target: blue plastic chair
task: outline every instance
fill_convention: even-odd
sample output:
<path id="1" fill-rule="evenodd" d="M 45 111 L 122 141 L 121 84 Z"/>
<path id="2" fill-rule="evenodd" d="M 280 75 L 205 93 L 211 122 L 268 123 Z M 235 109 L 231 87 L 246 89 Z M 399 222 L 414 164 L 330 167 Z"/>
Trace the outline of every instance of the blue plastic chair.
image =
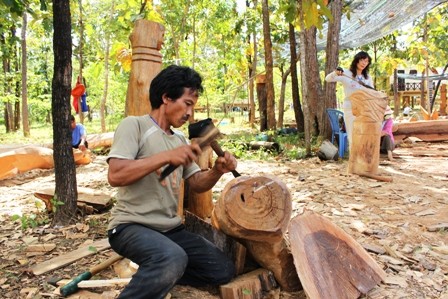
<path id="1" fill-rule="evenodd" d="M 338 147 L 339 157 L 343 158 L 346 151 L 347 151 L 348 147 L 348 136 L 346 132 L 342 130 L 342 129 L 340 125 L 340 118 L 344 116 L 344 113 L 338 110 L 329 108 L 326 110 L 330 120 L 332 131 L 332 139 L 331 141 L 334 145 L 335 137 L 337 134 L 338 136 Z"/>

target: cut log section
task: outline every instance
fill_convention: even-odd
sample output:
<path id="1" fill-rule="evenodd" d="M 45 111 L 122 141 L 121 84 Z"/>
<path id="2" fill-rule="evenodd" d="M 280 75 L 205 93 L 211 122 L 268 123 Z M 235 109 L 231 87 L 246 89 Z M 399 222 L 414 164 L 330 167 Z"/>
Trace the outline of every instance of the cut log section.
<path id="1" fill-rule="evenodd" d="M 226 234 L 240 239 L 257 262 L 265 268 L 273 272 L 277 281 L 285 291 L 294 291 L 300 289 L 300 283 L 295 269 L 292 262 L 292 257 L 283 237 L 291 216 L 291 196 L 285 184 L 273 176 L 264 176 L 252 177 L 242 176 L 234 179 L 227 184 L 222 193 L 221 197 L 215 206 L 212 216 L 212 223 Z"/>
<path id="2" fill-rule="evenodd" d="M 289 226 L 289 234 L 294 262 L 304 290 L 309 298 L 317 299 L 324 298 L 332 298 L 345 299 L 358 298 L 361 294 L 365 294 L 379 283 L 385 279 L 386 274 L 383 270 L 367 252 L 364 248 L 345 232 L 325 218 L 312 212 L 307 211 L 302 215 L 294 217 Z"/>

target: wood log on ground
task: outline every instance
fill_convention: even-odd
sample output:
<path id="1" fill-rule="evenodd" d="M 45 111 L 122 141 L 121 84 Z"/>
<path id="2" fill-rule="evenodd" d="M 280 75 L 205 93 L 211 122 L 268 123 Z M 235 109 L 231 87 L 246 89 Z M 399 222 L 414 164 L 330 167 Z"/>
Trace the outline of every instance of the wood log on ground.
<path id="1" fill-rule="evenodd" d="M 301 282 L 308 297 L 315 299 L 332 298 L 345 299 L 358 298 L 361 294 L 365 294 L 379 283 L 385 279 L 386 274 L 364 248 L 345 232 L 325 218 L 307 210 L 303 215 L 294 217 L 289 226 L 289 233 L 294 261 Z"/>
<path id="2" fill-rule="evenodd" d="M 263 150 L 279 152 L 280 150 L 280 146 L 277 142 L 261 141 L 252 141 L 248 143 L 247 142 L 247 147 L 252 150 L 256 150 L 263 149 Z"/>
<path id="3" fill-rule="evenodd" d="M 89 148 L 90 149 L 105 147 L 107 148 L 112 146 L 114 136 L 114 132 L 106 132 L 108 133 L 92 134 L 88 134 L 87 136 L 87 140 Z"/>
<path id="4" fill-rule="evenodd" d="M 394 137 L 397 140 L 401 140 L 405 139 L 409 137 L 416 137 L 424 141 L 431 142 L 448 141 L 448 119 L 440 119 L 438 120 L 425 120 L 410 122 L 399 122 L 395 124 L 396 130 L 393 131 Z"/>
<path id="5" fill-rule="evenodd" d="M 43 147 L 27 146 L 19 148 L 0 154 L 0 179 L 10 178 L 33 169 L 50 169 L 54 167 L 53 154 L 53 150 L 48 148 Z"/>
<path id="6" fill-rule="evenodd" d="M 387 95 L 377 91 L 363 88 L 354 92 L 350 97 L 352 104 L 353 115 L 356 116 L 353 126 L 353 132 L 351 138 L 349 163 L 347 172 L 356 174 L 361 173 L 366 173 L 377 174 L 379 163 L 381 131 L 381 127 L 384 116 L 384 112 L 387 105 Z"/>
<path id="7" fill-rule="evenodd" d="M 228 183 L 224 189 L 220 198 L 216 204 L 212 216 L 212 224 L 228 235 L 239 239 L 246 247 L 256 261 L 265 268 L 273 272 L 277 281 L 285 291 L 294 291 L 300 289 L 300 282 L 292 262 L 292 257 L 284 238 L 284 234 L 287 228 L 291 215 L 291 196 L 285 184 L 273 176 L 264 176 L 252 177 L 242 176 L 234 179 Z"/>
<path id="8" fill-rule="evenodd" d="M 224 285 L 220 285 L 220 293 L 222 299 L 256 299 L 263 298 L 264 293 L 268 292 L 273 289 L 277 287 L 276 281 L 271 272 L 265 269 L 258 269 L 240 276 L 235 279 L 229 283 Z"/>
<path id="9" fill-rule="evenodd" d="M 50 169 L 54 167 L 53 154 L 53 150 L 47 147 L 31 145 L 24 145 L 5 152 L 0 154 L 0 180 L 10 178 L 22 173 L 35 169 Z M 77 165 L 82 165 L 89 164 L 91 161 L 90 151 L 83 152 L 75 148 L 73 152 L 75 163 Z"/>
<path id="10" fill-rule="evenodd" d="M 127 92 L 126 100 L 125 113 L 127 116 L 132 115 L 141 115 L 148 114 L 151 110 L 149 99 L 149 89 L 152 79 L 161 71 L 162 57 L 160 50 L 163 42 L 164 28 L 161 24 L 143 19 L 140 19 L 135 22 L 135 26 L 131 34 L 130 39 L 132 47 L 132 61 L 131 70 Z"/>

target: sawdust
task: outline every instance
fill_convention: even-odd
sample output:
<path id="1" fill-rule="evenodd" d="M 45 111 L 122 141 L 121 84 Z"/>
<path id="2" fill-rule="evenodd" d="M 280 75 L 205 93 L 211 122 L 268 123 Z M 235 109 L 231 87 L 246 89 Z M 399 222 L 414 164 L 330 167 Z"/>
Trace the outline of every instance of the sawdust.
<path id="1" fill-rule="evenodd" d="M 446 225 L 448 219 L 448 143 L 415 143 L 397 148 L 394 153 L 396 159 L 392 162 L 382 159 L 379 168 L 380 174 L 393 177 L 393 182 L 382 182 L 346 173 L 348 160 L 323 162 L 315 158 L 296 161 L 240 161 L 237 170 L 243 175 L 261 175 L 265 173 L 277 176 L 287 184 L 293 200 L 293 217 L 308 209 L 318 213 L 343 229 L 367 249 L 388 274 L 388 278 L 368 293 L 364 298 L 448 298 L 448 229 Z M 20 223 L 10 221 L 10 214 L 31 215 L 44 207 L 33 195 L 34 191 L 55 186 L 53 170 L 34 170 L 12 179 L 0 181 L 0 220 L 2 227 L 0 242 L 1 255 L 0 298 L 30 298 L 59 297 L 53 293 L 55 288 L 46 282 L 50 276 L 73 277 L 106 257 L 101 253 L 92 258 L 85 258 L 68 266 L 37 277 L 29 277 L 23 274 L 23 270 L 32 265 L 75 249 L 87 239 L 104 239 L 108 213 L 84 218 L 84 226 L 65 228 L 65 232 L 72 230 L 78 233 L 68 234 L 47 225 L 22 231 Z M 77 181 L 79 186 L 110 192 L 115 192 L 106 182 L 107 166 L 104 157 L 98 156 L 91 164 L 77 167 Z M 216 288 L 208 289 L 198 289 L 177 286 L 171 293 L 171 298 L 219 298 L 219 292 Z M 56 244 L 56 249 L 44 255 L 30 256 L 23 249 L 34 241 Z M 91 293 L 102 294 L 99 298 L 115 298 L 121 289 L 93 289 L 84 297 L 80 296 L 83 292 L 72 298 L 94 298 Z M 227 173 L 213 189 L 214 199 L 218 198 L 222 189 L 234 177 Z M 298 298 L 300 295 L 281 292 L 275 298 Z M 111 278 L 115 275 L 110 269 L 99 274 L 102 278 Z"/>

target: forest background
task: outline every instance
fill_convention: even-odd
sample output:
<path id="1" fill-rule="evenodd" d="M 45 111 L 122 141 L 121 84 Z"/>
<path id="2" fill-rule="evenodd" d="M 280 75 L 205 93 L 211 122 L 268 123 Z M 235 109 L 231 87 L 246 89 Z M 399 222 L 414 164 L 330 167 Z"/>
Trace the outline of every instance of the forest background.
<path id="1" fill-rule="evenodd" d="M 328 36 L 337 37 L 342 15 L 350 15 L 349 1 L 304 0 L 300 1 L 248 1 L 244 3 L 225 0 L 211 1 L 207 0 L 125 1 L 49 1 L 2 0 L 0 4 L 1 17 L 0 38 L 2 66 L 0 99 L 4 109 L 0 124 L 1 142 L 6 144 L 21 134 L 29 144 L 42 139 L 34 133 L 39 128 L 53 128 L 53 132 L 46 131 L 46 138 L 51 138 L 55 146 L 55 172 L 64 178 L 56 181 L 56 193 L 65 204 L 65 215 L 74 215 L 68 211 L 76 206 L 76 189 L 75 165 L 67 160 L 57 164 L 58 155 L 70 157 L 68 115 L 74 113 L 70 97 L 70 89 L 74 87 L 78 76 L 86 82 L 91 119 L 78 115 L 90 133 L 111 132 L 125 115 L 125 102 L 132 56 L 129 38 L 135 21 L 143 18 L 161 23 L 165 28 L 164 44 L 162 48 L 163 65 L 178 64 L 193 67 L 204 76 L 205 91 L 199 103 L 210 117 L 218 118 L 227 116 L 226 104 L 248 103 L 250 113 L 242 114 L 249 127 L 256 126 L 259 131 L 271 131 L 284 127 L 285 122 L 297 123 L 298 132 L 304 140 L 307 154 L 311 153 L 311 139 L 321 137 L 329 137 L 330 131 L 325 109 L 338 106 L 343 97 L 341 89 L 323 83 L 323 77 L 338 65 L 348 66 L 354 54 L 361 49 L 369 52 L 373 59 L 371 70 L 377 89 L 390 92 L 389 78 L 399 68 L 411 67 L 422 73 L 430 66 L 438 67 L 447 60 L 447 15 L 448 5 L 444 3 L 389 35 L 355 49 L 339 49 L 337 44 L 328 44 L 326 49 L 317 52 L 315 44 L 324 26 L 328 26 Z M 257 111 L 255 79 L 258 74 L 265 74 L 267 82 L 267 114 L 261 117 Z M 69 57 L 70 73 L 61 74 L 65 69 L 63 64 Z M 61 50 L 67 42 L 72 46 L 68 53 Z M 292 108 L 288 120 L 284 114 L 287 106 Z"/>

